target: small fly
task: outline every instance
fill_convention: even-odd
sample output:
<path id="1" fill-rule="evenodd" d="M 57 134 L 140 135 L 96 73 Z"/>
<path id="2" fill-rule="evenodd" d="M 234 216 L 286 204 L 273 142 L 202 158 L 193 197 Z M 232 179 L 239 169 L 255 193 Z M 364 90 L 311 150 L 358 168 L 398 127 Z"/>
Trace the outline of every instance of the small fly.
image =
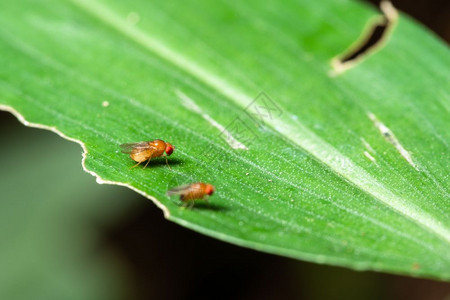
<path id="1" fill-rule="evenodd" d="M 130 154 L 130 158 L 138 163 L 131 168 L 133 168 L 145 161 L 147 161 L 144 168 L 148 165 L 151 159 L 164 156 L 166 160 L 167 165 L 169 166 L 167 159 L 167 156 L 170 156 L 174 150 L 174 146 L 159 139 L 151 141 L 140 142 L 134 143 L 128 143 L 120 145 L 123 153 Z"/>
<path id="2" fill-rule="evenodd" d="M 205 200 L 208 204 L 208 197 L 214 193 L 215 189 L 213 185 L 201 182 L 197 182 L 199 183 L 194 183 L 177 187 L 170 189 L 167 193 L 168 196 L 176 195 L 180 195 L 180 201 L 184 202 L 183 207 L 189 206 L 190 209 L 196 200 Z"/>

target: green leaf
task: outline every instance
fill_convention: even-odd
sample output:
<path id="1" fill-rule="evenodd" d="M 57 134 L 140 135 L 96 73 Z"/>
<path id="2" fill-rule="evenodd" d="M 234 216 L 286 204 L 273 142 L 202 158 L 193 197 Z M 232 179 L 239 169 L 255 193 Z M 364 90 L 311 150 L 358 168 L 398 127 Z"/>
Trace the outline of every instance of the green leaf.
<path id="1" fill-rule="evenodd" d="M 168 219 L 213 237 L 255 249 L 315 262 L 345 266 L 362 270 L 377 270 L 450 280 L 450 206 L 448 171 L 450 57 L 448 47 L 402 14 L 384 44 L 346 72 L 332 75 L 330 61 L 356 41 L 367 21 L 378 13 L 358 2 L 346 0 L 296 1 L 153 1 L 134 0 L 125 2 L 102 0 L 43 1 L 39 6 L 28 0 L 3 3 L 0 13 L 0 90 L 2 107 L 25 119 L 25 124 L 52 129 L 83 144 L 87 152 L 84 167 L 102 182 L 126 185 L 147 196 L 163 209 Z M 164 160 L 152 162 L 147 168 L 130 168 L 134 162 L 119 150 L 119 144 L 157 138 L 172 142 L 176 149 L 167 167 Z M 166 196 L 166 191 L 175 185 L 198 181 L 211 182 L 218 190 L 211 198 L 211 207 L 198 205 L 193 209 L 181 209 L 177 200 Z"/>

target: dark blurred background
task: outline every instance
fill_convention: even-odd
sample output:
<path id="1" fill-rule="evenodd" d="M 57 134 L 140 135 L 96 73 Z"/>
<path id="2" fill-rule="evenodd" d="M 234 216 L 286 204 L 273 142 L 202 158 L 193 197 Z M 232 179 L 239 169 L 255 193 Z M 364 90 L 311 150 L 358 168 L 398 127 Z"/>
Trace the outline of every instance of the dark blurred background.
<path id="1" fill-rule="evenodd" d="M 434 32 L 448 43 L 450 43 L 450 1 L 446 0 L 392 0 L 393 5 L 398 9 L 412 17 Z M 369 0 L 365 1 L 377 6 L 379 4 L 379 0 Z"/>
<path id="2" fill-rule="evenodd" d="M 0 112 L 0 186 L 1 190 L 0 213 L 0 299 L 261 299 L 450 299 L 450 283 L 369 272 L 357 272 L 341 268 L 308 263 L 237 247 L 196 233 L 165 220 L 160 210 L 147 199 L 125 188 L 95 184 L 94 178 L 80 169 L 81 148 L 76 144 L 63 140 L 54 133 L 24 127 L 10 113 Z M 412 1 L 402 0 L 393 2 L 397 8 L 406 12 L 430 28 L 448 42 L 450 38 L 450 2 L 446 0 Z"/>

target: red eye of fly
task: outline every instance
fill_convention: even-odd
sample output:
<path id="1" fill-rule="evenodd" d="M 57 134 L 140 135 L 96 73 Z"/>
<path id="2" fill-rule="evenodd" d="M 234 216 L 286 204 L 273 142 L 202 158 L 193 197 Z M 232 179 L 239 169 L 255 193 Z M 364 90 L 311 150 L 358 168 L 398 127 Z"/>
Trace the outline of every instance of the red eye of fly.
<path id="1" fill-rule="evenodd" d="M 208 195 L 212 195 L 214 192 L 214 187 L 211 185 L 207 185 L 205 189 L 205 193 Z"/>
<path id="2" fill-rule="evenodd" d="M 165 151 L 168 156 L 169 156 L 173 153 L 174 149 L 174 148 L 171 144 L 167 143 L 166 142 L 166 147 Z"/>

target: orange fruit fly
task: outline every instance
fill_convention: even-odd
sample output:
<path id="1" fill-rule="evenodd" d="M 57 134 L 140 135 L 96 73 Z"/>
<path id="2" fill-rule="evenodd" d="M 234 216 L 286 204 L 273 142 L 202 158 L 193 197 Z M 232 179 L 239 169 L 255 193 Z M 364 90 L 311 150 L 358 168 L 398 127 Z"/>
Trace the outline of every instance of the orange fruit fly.
<path id="1" fill-rule="evenodd" d="M 140 142 L 134 143 L 128 143 L 120 145 L 123 153 L 130 154 L 130 158 L 138 163 L 131 168 L 133 168 L 145 161 L 147 162 L 144 167 L 145 168 L 148 164 L 152 158 L 160 157 L 164 156 L 166 160 L 168 166 L 167 156 L 170 156 L 174 150 L 174 146 L 159 139 L 151 141 Z"/>
<path id="2" fill-rule="evenodd" d="M 210 196 L 214 193 L 215 189 L 213 185 L 201 182 L 197 182 L 199 183 L 194 183 L 177 187 L 170 189 L 167 193 L 168 196 L 176 195 L 180 195 L 180 201 L 184 202 L 183 207 L 186 207 L 188 204 L 191 208 L 194 204 L 195 200 L 203 200 L 207 201 L 209 196 Z"/>

